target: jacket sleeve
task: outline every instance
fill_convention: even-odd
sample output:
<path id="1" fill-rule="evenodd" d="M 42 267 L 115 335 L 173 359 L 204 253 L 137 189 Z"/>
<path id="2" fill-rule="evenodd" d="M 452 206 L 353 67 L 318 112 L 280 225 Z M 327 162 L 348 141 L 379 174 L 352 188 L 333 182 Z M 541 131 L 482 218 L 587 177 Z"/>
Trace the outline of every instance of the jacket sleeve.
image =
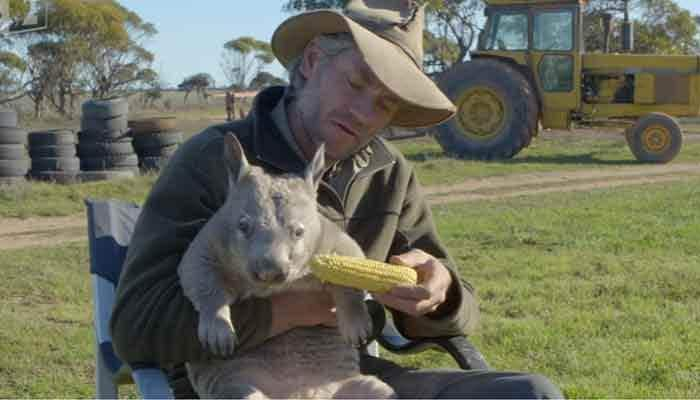
<path id="1" fill-rule="evenodd" d="M 453 279 L 453 286 L 449 289 L 446 301 L 435 312 L 419 317 L 414 317 L 392 310 L 392 314 L 397 327 L 404 336 L 411 338 L 466 334 L 472 333 L 478 324 L 479 316 L 479 310 L 473 287 L 465 280 L 461 278 L 455 264 L 439 239 L 430 208 L 422 192 L 416 178 L 415 174 L 411 169 L 411 173 L 406 190 L 406 195 L 399 219 L 399 226 L 389 256 L 403 253 L 412 249 L 420 249 L 437 258 L 447 267 Z"/>
<path id="2" fill-rule="evenodd" d="M 178 265 L 188 246 L 205 223 L 224 202 L 228 188 L 226 171 L 223 162 L 223 135 L 215 129 L 209 129 L 185 143 L 173 157 L 156 182 L 143 207 L 134 231 L 118 286 L 111 322 L 112 338 L 116 353 L 127 363 L 154 362 L 163 367 L 209 357 L 201 347 L 196 334 L 198 316 L 189 300 L 184 296 L 177 272 Z M 233 323 L 239 338 L 238 349 L 251 347 L 264 341 L 268 337 L 271 314 L 269 300 L 253 299 L 231 306 Z"/>

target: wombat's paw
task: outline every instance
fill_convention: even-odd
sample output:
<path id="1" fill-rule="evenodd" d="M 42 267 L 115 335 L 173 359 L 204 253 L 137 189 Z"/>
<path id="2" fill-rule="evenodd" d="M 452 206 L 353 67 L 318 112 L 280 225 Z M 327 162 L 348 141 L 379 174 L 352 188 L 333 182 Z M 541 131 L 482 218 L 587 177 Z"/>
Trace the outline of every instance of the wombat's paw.
<path id="1" fill-rule="evenodd" d="M 356 347 L 365 344 L 372 330 L 372 321 L 368 313 L 365 312 L 361 313 L 356 313 L 349 315 L 338 315 L 338 327 L 341 334 L 346 342 Z"/>
<path id="2" fill-rule="evenodd" d="M 234 329 L 230 321 L 219 316 L 215 316 L 208 318 L 200 316 L 198 331 L 198 336 L 201 343 L 212 353 L 219 356 L 227 356 L 232 354 L 235 348 L 237 337 Z"/>

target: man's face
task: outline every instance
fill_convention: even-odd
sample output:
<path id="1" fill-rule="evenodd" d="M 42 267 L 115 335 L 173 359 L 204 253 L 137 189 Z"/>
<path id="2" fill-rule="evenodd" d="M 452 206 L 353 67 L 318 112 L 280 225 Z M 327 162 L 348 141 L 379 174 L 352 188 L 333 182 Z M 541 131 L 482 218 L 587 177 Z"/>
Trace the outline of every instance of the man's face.
<path id="1" fill-rule="evenodd" d="M 382 129 L 388 125 L 397 112 L 399 101 L 384 85 L 379 82 L 363 59 L 359 51 L 353 48 L 344 51 L 336 56 L 325 58 L 318 58 L 307 64 L 303 72 L 307 79 L 306 84 L 298 97 L 298 105 L 305 130 L 313 137 L 315 144 L 325 143 L 327 157 L 332 160 L 344 159 L 362 147 Z"/>

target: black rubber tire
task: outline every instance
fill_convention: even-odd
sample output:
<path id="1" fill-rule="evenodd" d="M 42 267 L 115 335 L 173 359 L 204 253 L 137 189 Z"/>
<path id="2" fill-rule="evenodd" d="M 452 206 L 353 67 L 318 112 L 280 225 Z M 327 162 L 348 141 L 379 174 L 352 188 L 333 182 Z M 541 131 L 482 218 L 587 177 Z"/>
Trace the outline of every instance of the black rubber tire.
<path id="1" fill-rule="evenodd" d="M 10 186 L 22 184 L 26 183 L 26 177 L 22 176 L 12 177 L 6 177 L 0 176 L 0 187 L 3 186 Z"/>
<path id="2" fill-rule="evenodd" d="M 625 135 L 629 148 L 637 160 L 641 162 L 662 164 L 670 162 L 677 156 L 681 149 L 683 141 L 683 137 L 681 127 L 675 118 L 663 113 L 651 113 L 638 120 L 636 124 L 627 130 Z M 669 134 L 669 143 L 662 149 L 658 151 L 649 148 L 645 145 L 644 134 L 647 129 L 654 126 L 661 126 L 667 130 Z"/>
<path id="3" fill-rule="evenodd" d="M 70 130 L 58 129 L 54 130 L 31 132 L 28 135 L 28 140 L 30 148 L 40 146 L 55 146 L 74 145 L 76 142 L 76 136 L 74 132 Z"/>
<path id="4" fill-rule="evenodd" d="M 5 160 L 24 160 L 29 158 L 26 146 L 21 144 L 15 144 L 11 145 L 0 145 L 0 159 Z"/>
<path id="5" fill-rule="evenodd" d="M 31 164 L 31 173 L 49 171 L 77 172 L 80 171 L 80 159 L 76 157 L 63 157 L 57 158 L 33 158 Z"/>
<path id="6" fill-rule="evenodd" d="M 24 160 L 0 160 L 0 177 L 18 177 L 25 176 L 30 169 L 31 161 L 29 158 Z"/>
<path id="7" fill-rule="evenodd" d="M 32 158 L 71 158 L 76 157 L 76 144 L 71 144 L 69 145 L 47 146 L 35 146 L 31 147 L 29 153 Z"/>
<path id="8" fill-rule="evenodd" d="M 154 118 L 147 118 L 128 121 L 128 125 L 135 135 L 146 133 L 163 132 L 173 132 L 177 130 L 177 121 L 175 117 L 158 117 Z"/>
<path id="9" fill-rule="evenodd" d="M 132 143 L 133 139 L 132 139 L 130 131 L 121 132 L 115 131 L 110 132 L 99 133 L 93 132 L 78 132 L 78 142 L 82 144 L 83 143 L 103 143 L 108 142 L 117 143 L 117 142 L 124 143 L 122 142 Z"/>
<path id="10" fill-rule="evenodd" d="M 170 159 L 169 157 L 143 157 L 139 159 L 139 166 L 142 171 L 159 171 L 163 169 L 167 164 Z"/>
<path id="11" fill-rule="evenodd" d="M 22 144 L 26 145 L 28 142 L 28 134 L 26 130 L 14 127 L 0 127 L 0 145 L 11 144 Z"/>
<path id="12" fill-rule="evenodd" d="M 163 132 L 161 133 L 154 133 L 134 135 L 134 147 L 138 153 L 142 148 L 165 147 L 182 143 L 183 139 L 183 135 L 182 132 L 169 132 L 167 133 Z"/>
<path id="13" fill-rule="evenodd" d="M 110 156 L 130 155 L 135 154 L 133 146 L 129 140 L 125 142 L 96 142 L 92 143 L 88 142 L 82 142 L 78 144 L 78 155 L 82 158 L 96 158 Z"/>
<path id="14" fill-rule="evenodd" d="M 86 101 L 82 104 L 82 118 L 101 119 L 106 119 L 128 115 L 128 102 L 123 98 L 116 97 L 102 100 L 96 100 L 94 99 Z"/>
<path id="15" fill-rule="evenodd" d="M 103 170 L 109 170 L 123 168 L 138 168 L 138 157 L 134 154 L 132 155 L 105 157 L 81 158 L 81 169 L 88 171 Z"/>
<path id="16" fill-rule="evenodd" d="M 17 127 L 18 123 L 18 119 L 17 112 L 13 110 L 6 109 L 2 109 L 0 112 L 0 127 Z"/>
<path id="17" fill-rule="evenodd" d="M 32 171 L 29 175 L 30 179 L 41 181 L 59 184 L 73 184 L 81 182 L 79 178 L 80 171 L 69 172 L 61 171 L 46 171 L 38 172 Z"/>
<path id="18" fill-rule="evenodd" d="M 115 131 L 124 132 L 128 130 L 128 120 L 123 115 L 118 117 L 105 119 L 99 119 L 85 118 L 81 119 L 81 131 L 98 132 L 110 132 Z"/>
<path id="19" fill-rule="evenodd" d="M 138 153 L 139 157 L 169 157 L 173 156 L 179 147 L 179 143 L 174 145 L 172 145 L 161 147 L 146 147 L 140 148 Z"/>
<path id="20" fill-rule="evenodd" d="M 484 87 L 497 94 L 504 106 L 504 120 L 502 128 L 489 139 L 478 139 L 469 137 L 463 134 L 459 114 L 454 118 L 438 126 L 435 137 L 445 152 L 463 158 L 487 160 L 511 158 L 530 144 L 531 139 L 536 132 L 539 111 L 535 92 L 527 78 L 519 71 L 502 61 L 483 59 L 478 59 L 456 65 L 439 78 L 438 85 L 455 104 L 463 92 L 474 87 Z"/>
<path id="21" fill-rule="evenodd" d="M 134 169 L 127 170 L 118 170 L 96 171 L 82 171 L 78 177 L 81 182 L 89 182 L 106 180 L 119 179 L 127 179 L 132 178 L 138 175 L 138 171 Z"/>

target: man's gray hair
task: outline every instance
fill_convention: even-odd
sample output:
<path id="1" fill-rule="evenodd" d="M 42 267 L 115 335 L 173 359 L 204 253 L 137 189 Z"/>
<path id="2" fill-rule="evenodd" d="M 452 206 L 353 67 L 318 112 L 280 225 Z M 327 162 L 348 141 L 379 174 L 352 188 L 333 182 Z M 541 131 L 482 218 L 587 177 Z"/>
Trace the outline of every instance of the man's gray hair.
<path id="1" fill-rule="evenodd" d="M 319 61 L 325 62 L 347 50 L 356 47 L 352 34 L 345 32 L 331 34 L 326 34 L 316 37 L 316 42 L 323 54 Z M 287 68 L 290 81 L 288 94 L 293 95 L 297 93 L 304 87 L 306 80 L 299 71 L 303 56 L 303 52 L 290 62 Z"/>

